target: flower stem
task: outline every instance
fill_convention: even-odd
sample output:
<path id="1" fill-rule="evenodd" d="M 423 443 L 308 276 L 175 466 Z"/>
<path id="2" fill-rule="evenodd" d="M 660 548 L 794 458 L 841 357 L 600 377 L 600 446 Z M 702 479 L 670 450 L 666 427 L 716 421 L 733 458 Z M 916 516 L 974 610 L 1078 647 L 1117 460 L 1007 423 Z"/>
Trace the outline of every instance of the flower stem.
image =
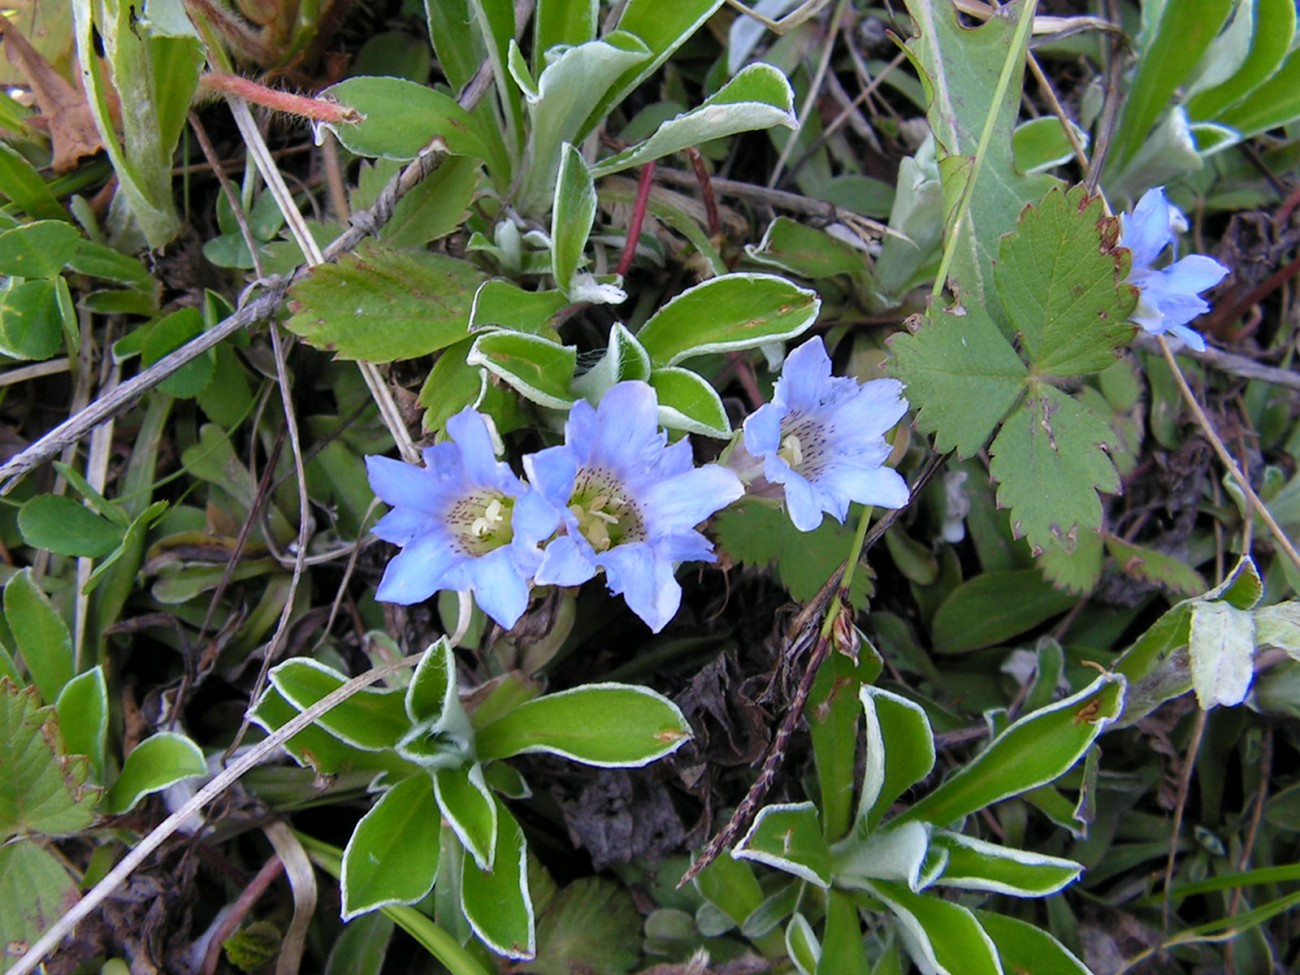
<path id="1" fill-rule="evenodd" d="M 318 122 L 334 124 L 357 123 L 364 120 L 364 116 L 354 108 L 339 103 L 333 99 L 306 97 L 271 88 L 235 74 L 218 71 L 208 71 L 199 78 L 200 85 L 208 91 L 228 95 L 234 95 L 254 104 L 277 111 Z"/>
<path id="2" fill-rule="evenodd" d="M 1187 382 L 1167 341 L 1163 335 L 1158 335 L 1157 340 L 1162 353 L 1171 370 L 1185 401 L 1224 467 L 1243 492 L 1252 508 L 1266 524 L 1277 543 L 1296 567 L 1300 569 L 1300 553 L 1251 486 L 1248 480 L 1218 435 Z M 1248 510 L 1247 519 L 1252 513 Z"/>
<path id="3" fill-rule="evenodd" d="M 629 223 L 627 239 L 624 251 L 615 272 L 622 277 L 626 276 L 632 265 L 641 233 L 656 168 L 655 162 L 651 161 L 642 168 L 637 193 L 631 218 Z"/>

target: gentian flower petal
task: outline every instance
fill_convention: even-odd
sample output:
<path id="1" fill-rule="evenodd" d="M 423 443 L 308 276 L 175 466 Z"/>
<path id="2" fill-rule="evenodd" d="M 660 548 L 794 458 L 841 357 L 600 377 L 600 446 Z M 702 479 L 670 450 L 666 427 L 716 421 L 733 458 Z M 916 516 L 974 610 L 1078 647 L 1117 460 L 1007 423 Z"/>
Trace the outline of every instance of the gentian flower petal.
<path id="1" fill-rule="evenodd" d="M 789 355 L 771 401 L 754 412 L 743 424 L 743 446 L 734 450 L 727 464 L 755 485 L 755 493 L 770 493 L 772 484 L 780 487 L 790 519 L 800 531 L 812 531 L 827 513 L 843 523 L 851 502 L 898 508 L 908 503 L 908 489 L 899 474 L 882 466 L 892 451 L 883 435 L 897 423 L 907 409 L 900 382 L 884 378 L 860 384 L 852 378 L 832 376 L 830 359 L 820 338 L 812 338 Z M 761 461 L 761 484 L 756 461 Z"/>

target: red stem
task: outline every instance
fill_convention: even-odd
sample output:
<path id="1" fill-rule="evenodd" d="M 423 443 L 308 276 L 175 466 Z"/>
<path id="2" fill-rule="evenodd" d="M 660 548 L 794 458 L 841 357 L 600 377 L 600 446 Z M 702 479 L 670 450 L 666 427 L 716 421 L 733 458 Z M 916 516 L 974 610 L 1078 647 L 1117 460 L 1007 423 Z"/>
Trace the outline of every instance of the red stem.
<path id="1" fill-rule="evenodd" d="M 628 236 L 624 251 L 615 272 L 621 276 L 626 276 L 632 265 L 637 245 L 641 234 L 656 166 L 655 162 L 651 161 L 642 168 L 638 188 L 637 196 L 628 229 Z"/>
<path id="2" fill-rule="evenodd" d="M 710 175 L 705 165 L 701 153 L 696 149 L 692 147 L 686 150 L 687 157 L 690 161 L 697 179 L 702 200 L 705 207 L 708 231 L 711 238 L 720 237 L 722 230 L 722 226 Z"/>
<path id="3" fill-rule="evenodd" d="M 240 97 L 251 103 L 277 111 L 324 123 L 355 123 L 363 120 L 364 116 L 355 109 L 328 98 L 314 98 L 296 95 L 268 87 L 240 76 L 223 72 L 211 71 L 200 76 L 200 85 L 207 90 Z"/>

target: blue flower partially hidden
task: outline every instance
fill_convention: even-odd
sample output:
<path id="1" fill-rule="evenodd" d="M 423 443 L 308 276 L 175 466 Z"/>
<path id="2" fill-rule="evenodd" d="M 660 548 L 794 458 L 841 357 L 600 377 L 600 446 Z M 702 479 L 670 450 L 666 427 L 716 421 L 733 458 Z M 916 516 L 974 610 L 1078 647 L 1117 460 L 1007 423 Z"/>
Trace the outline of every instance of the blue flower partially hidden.
<path id="1" fill-rule="evenodd" d="M 565 443 L 524 457 L 523 464 L 532 487 L 558 510 L 563 532 L 547 545 L 535 576 L 537 584 L 580 585 L 603 569 L 610 592 L 622 595 L 630 608 L 655 632 L 660 631 L 678 611 L 682 592 L 674 574 L 677 562 L 714 560 L 711 544 L 694 527 L 744 494 L 736 475 L 714 464 L 694 468 L 690 443 L 684 439 L 668 447 L 666 435 L 659 430 L 657 394 L 643 382 L 622 382 L 613 387 L 595 408 L 583 400 L 574 405 L 565 426 Z"/>
<path id="2" fill-rule="evenodd" d="M 1211 309 L 1200 293 L 1218 284 L 1228 272 L 1228 268 L 1211 258 L 1203 255 L 1189 255 L 1164 268 L 1156 268 L 1152 265 L 1176 239 L 1176 233 L 1186 230 L 1186 223 L 1181 213 L 1169 204 L 1162 186 L 1146 191 L 1131 214 L 1122 212 L 1119 244 L 1132 252 L 1132 268 L 1126 282 L 1140 289 L 1139 303 L 1130 319 L 1147 332 L 1158 335 L 1171 333 L 1199 352 L 1206 346 L 1201 335 L 1186 324 Z"/>
<path id="3" fill-rule="evenodd" d="M 559 519 L 554 509 L 528 489 L 497 457 L 486 421 L 469 407 L 446 422 L 450 440 L 423 450 L 425 468 L 378 456 L 366 457 L 371 487 L 393 509 L 374 526 L 374 535 L 403 548 L 387 567 L 376 594 L 378 600 L 406 605 L 423 601 L 439 590 L 469 591 L 486 614 L 505 629 L 513 627 L 527 607 L 530 578 L 542 559 L 538 544 L 553 533 Z"/>
<path id="4" fill-rule="evenodd" d="M 789 355 L 771 401 L 748 417 L 743 426 L 743 445 L 739 445 L 728 463 L 752 484 L 751 490 L 760 496 L 777 484 L 783 491 L 786 509 L 797 530 L 810 532 L 821 524 L 825 512 L 843 523 L 851 502 L 894 508 L 906 506 L 910 492 L 899 473 L 883 465 L 892 450 L 883 435 L 898 422 L 907 409 L 899 381 L 879 378 L 860 385 L 854 378 L 832 376 L 831 361 L 819 336 L 804 343 Z"/>

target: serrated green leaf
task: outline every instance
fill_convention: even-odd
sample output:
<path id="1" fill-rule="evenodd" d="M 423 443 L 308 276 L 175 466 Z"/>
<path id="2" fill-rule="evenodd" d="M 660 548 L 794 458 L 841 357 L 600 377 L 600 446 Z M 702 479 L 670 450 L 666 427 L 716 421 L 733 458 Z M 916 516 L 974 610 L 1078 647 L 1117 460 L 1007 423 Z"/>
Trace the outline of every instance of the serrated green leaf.
<path id="1" fill-rule="evenodd" d="M 958 234 L 950 274 L 966 307 L 984 306 L 1002 329 L 1002 309 L 994 302 L 993 267 L 1000 237 L 1011 230 L 1025 205 L 1041 199 L 1057 181 L 1046 175 L 1024 176 L 1017 171 L 1012 155 L 1013 133 L 1018 116 L 1029 32 L 1017 31 L 1025 6 L 1023 2 L 1008 3 L 977 29 L 961 25 L 956 7 L 913 0 L 906 5 L 920 33 L 906 46 L 926 85 L 927 113 L 934 134 L 943 188 L 945 220 L 951 220 L 972 176 L 974 157 L 991 111 L 997 114 L 965 220 L 959 228 L 946 227 L 945 234 Z M 1005 64 L 1012 67 L 1002 104 L 992 105 Z"/>
<path id="2" fill-rule="evenodd" d="M 527 851 L 522 830 L 506 808 L 498 803 L 498 827 L 493 859 L 494 869 L 489 872 L 481 870 L 469 856 L 462 859 L 461 904 L 465 916 L 480 939 L 498 954 L 513 958 L 533 958 L 536 948 L 533 907 L 527 881 Z"/>
<path id="3" fill-rule="evenodd" d="M 702 143 L 743 132 L 780 126 L 793 129 L 798 125 L 793 109 L 793 92 L 784 74 L 768 64 L 753 64 L 746 67 L 700 106 L 664 122 L 649 139 L 622 152 L 598 162 L 592 169 L 592 175 L 598 178 L 628 169 Z"/>
<path id="4" fill-rule="evenodd" d="M 675 751 L 691 737 L 690 726 L 674 703 L 648 688 L 612 683 L 593 683 L 528 701 L 494 722 L 477 730 L 476 748 L 479 759 L 485 762 L 528 753 L 550 753 L 598 767 L 640 767 Z"/>
<path id="5" fill-rule="evenodd" d="M 1002 572 L 983 572 L 957 587 L 941 604 L 931 625 L 935 651 L 939 653 L 961 653 L 1005 642 L 1072 608 L 1078 601 L 1075 596 L 1059 591 L 1036 569 Z"/>
<path id="6" fill-rule="evenodd" d="M 660 424 L 668 428 L 720 439 L 731 437 L 731 426 L 721 399 L 713 386 L 697 374 L 687 369 L 674 367 L 664 367 L 653 370 L 648 382 L 657 392 Z"/>
<path id="7" fill-rule="evenodd" d="M 86 758 L 65 754 L 54 711 L 41 708 L 34 689 L 20 690 L 5 677 L 0 681 L 0 839 L 27 832 L 55 835 L 72 834 L 86 827 L 94 819 L 93 806 L 99 790 L 85 786 L 89 768 Z"/>
<path id="8" fill-rule="evenodd" d="M 1054 187 L 1040 204 L 1026 208 L 1014 232 L 1002 239 L 994 277 L 999 297 L 1036 373 L 1070 378 L 1102 370 L 1115 362 L 1116 350 L 1132 341 L 1136 328 L 1127 321 L 1136 304 L 1136 288 L 1120 283 L 1127 274 L 1130 257 L 1116 248 L 1118 221 L 1104 216 L 1100 197 L 1089 198 L 1082 186 L 1064 192 Z"/>
<path id="9" fill-rule="evenodd" d="M 560 162 L 554 190 L 551 230 L 552 244 L 552 275 L 559 289 L 568 293 L 578 268 L 582 263 L 584 250 L 595 218 L 597 202 L 592 175 L 577 148 L 565 142 L 560 151 Z"/>
<path id="10" fill-rule="evenodd" d="M 710 279 L 679 294 L 649 319 L 636 335 L 656 367 L 670 366 L 697 355 L 754 348 L 770 342 L 789 340 L 801 334 L 814 323 L 820 308 L 820 300 L 815 293 L 777 276 L 752 273 L 736 273 Z"/>
<path id="11" fill-rule="evenodd" d="M 907 790 L 920 781 L 932 771 L 936 757 L 932 729 L 924 710 L 912 701 L 874 686 L 864 686 L 858 691 L 865 718 L 865 749 L 862 787 L 857 818 L 872 830 L 879 824 L 894 802 Z"/>
<path id="12" fill-rule="evenodd" d="M 887 824 L 887 829 L 916 820 L 944 827 L 991 804 L 1056 780 L 1081 759 L 1100 732 L 1122 712 L 1125 682 L 1121 676 L 1105 674 L 1080 692 L 1019 719 L 995 738 L 986 749 L 935 789 Z"/>
<path id="13" fill-rule="evenodd" d="M 1005 972 L 1031 972 L 1035 975 L 1093 975 L 1086 966 L 1048 932 L 1037 926 L 1010 916 L 976 909 L 975 916 L 995 945 Z"/>
<path id="14" fill-rule="evenodd" d="M 930 310 L 915 334 L 896 333 L 888 342 L 894 357 L 889 371 L 905 383 L 909 403 L 918 410 L 917 425 L 923 430 L 934 434 L 937 451 L 955 450 L 960 458 L 976 454 L 1023 393 L 1027 369 L 983 308 L 977 305 L 959 309 Z"/>
<path id="15" fill-rule="evenodd" d="M 38 495 L 24 503 L 19 512 L 18 525 L 24 541 L 33 547 L 68 556 L 97 558 L 106 555 L 120 545 L 124 532 L 122 527 L 97 514 L 89 508 L 70 497 L 57 495 Z"/>
<path id="16" fill-rule="evenodd" d="M 115 814 L 123 813 L 133 808 L 144 796 L 161 791 L 183 780 L 205 774 L 208 770 L 202 751 L 190 738 L 177 733 L 164 731 L 147 738 L 134 748 L 127 757 L 120 774 L 104 796 L 105 811 Z"/>
<path id="17" fill-rule="evenodd" d="M 342 358 L 386 362 L 417 357 L 446 347 L 468 335 L 468 321 L 473 295 L 485 276 L 469 262 L 431 253 L 393 250 L 369 241 L 334 264 L 320 265 L 291 289 L 292 314 L 286 326 L 315 347 L 335 352 Z"/>
<path id="18" fill-rule="evenodd" d="M 475 763 L 471 765 L 436 769 L 433 773 L 435 794 L 442 814 L 461 843 L 480 869 L 486 871 L 492 871 L 498 826 L 497 805 L 484 780 L 482 765 Z"/>
<path id="19" fill-rule="evenodd" d="M 999 506 L 1011 509 L 1011 523 L 1015 537 L 1025 537 L 1032 548 L 1039 551 L 1053 545 L 1072 548 L 1078 528 L 1097 529 L 1101 521 L 1101 504 L 1097 491 L 1114 492 L 1120 489 L 1119 477 L 1112 462 L 1102 448 L 1115 438 L 1108 424 L 1081 403 L 1051 386 L 1037 385 L 1023 404 L 1007 419 L 992 446 L 990 472 L 999 483 L 997 495 Z"/>
<path id="20" fill-rule="evenodd" d="M 59 859 L 36 843 L 29 840 L 21 840 L 0 845 L 0 901 L 5 907 L 0 913 L 0 944 L 7 946 L 30 945 L 55 924 L 79 898 L 78 888 Z"/>
<path id="21" fill-rule="evenodd" d="M 537 926 L 537 959 L 527 966 L 527 971 L 536 975 L 569 975 L 585 966 L 612 975 L 633 971 L 640 960 L 643 920 L 628 890 L 620 884 L 601 877 L 583 877 L 563 887 L 547 904 Z"/>
<path id="22" fill-rule="evenodd" d="M 482 367 L 503 380 L 527 399 L 553 409 L 568 409 L 576 398 L 571 390 L 576 363 L 576 349 L 541 337 L 518 332 L 502 330 L 487 333 L 477 338 L 465 360 L 469 365 Z"/>
<path id="23" fill-rule="evenodd" d="M 905 933 L 903 942 L 921 970 L 941 975 L 1003 975 L 993 943 L 969 909 L 939 898 L 915 893 L 902 884 L 881 881 L 868 885 L 868 890 L 883 901 Z"/>
<path id="24" fill-rule="evenodd" d="M 812 598 L 848 556 L 853 536 L 852 517 L 846 526 L 828 518 L 812 532 L 801 532 L 793 526 L 787 514 L 779 508 L 761 503 L 747 503 L 733 506 L 719 513 L 713 522 L 720 547 L 734 560 L 758 567 L 775 564 L 781 582 L 795 599 L 803 603 Z M 862 605 L 871 587 L 866 573 L 856 573 L 850 601 L 856 605 Z"/>
<path id="25" fill-rule="evenodd" d="M 1091 592 L 1100 580 L 1103 565 L 1104 541 L 1100 532 L 1083 529 L 1078 532 L 1074 547 L 1070 551 L 1055 545 L 1047 548 L 1037 555 L 1036 563 L 1043 575 L 1059 589 L 1077 595 L 1082 595 Z"/>
<path id="26" fill-rule="evenodd" d="M 1256 629 L 1253 614 L 1221 601 L 1197 601 L 1192 605 L 1189 644 L 1192 684 L 1201 707 L 1206 710 L 1219 705 L 1236 706 L 1245 699 L 1253 678 L 1253 660 L 1256 644 Z"/>
<path id="27" fill-rule="evenodd" d="M 1003 846 L 958 833 L 940 831 L 931 838 L 932 845 L 947 851 L 947 859 L 943 871 L 935 881 L 935 885 L 1000 893 L 1018 897 L 1041 897 L 1056 893 L 1076 880 L 1083 870 L 1082 864 L 1062 858 Z"/>
<path id="28" fill-rule="evenodd" d="M 402 694 L 398 690 L 366 687 L 318 717 L 315 724 L 345 743 L 364 750 L 380 751 L 393 748 L 411 726 L 404 711 Z M 344 675 L 311 658 L 299 657 L 282 662 L 269 672 L 270 684 L 297 710 L 304 710 L 339 688 L 349 680 Z"/>
<path id="29" fill-rule="evenodd" d="M 440 860 L 440 813 L 428 775 L 417 773 L 399 782 L 385 793 L 358 823 L 343 854 L 341 879 L 342 915 L 345 920 L 386 905 L 413 903 L 423 898 L 434 886 Z"/>
<path id="30" fill-rule="evenodd" d="M 62 220 L 38 220 L 0 233 L 0 274 L 25 278 L 39 278 L 52 277 L 62 273 L 67 263 L 77 251 L 82 238 L 75 227 Z"/>
<path id="31" fill-rule="evenodd" d="M 35 582 L 30 569 L 23 569 L 11 577 L 5 586 L 3 599 L 5 618 L 33 683 L 45 702 L 53 703 L 64 686 L 75 674 L 71 635 L 62 618 Z"/>
<path id="32" fill-rule="evenodd" d="M 816 808 L 812 802 L 768 805 L 759 810 L 753 824 L 732 851 L 732 857 L 758 862 L 789 873 L 824 889 L 829 888 L 832 879 L 830 850 L 825 840 Z"/>

